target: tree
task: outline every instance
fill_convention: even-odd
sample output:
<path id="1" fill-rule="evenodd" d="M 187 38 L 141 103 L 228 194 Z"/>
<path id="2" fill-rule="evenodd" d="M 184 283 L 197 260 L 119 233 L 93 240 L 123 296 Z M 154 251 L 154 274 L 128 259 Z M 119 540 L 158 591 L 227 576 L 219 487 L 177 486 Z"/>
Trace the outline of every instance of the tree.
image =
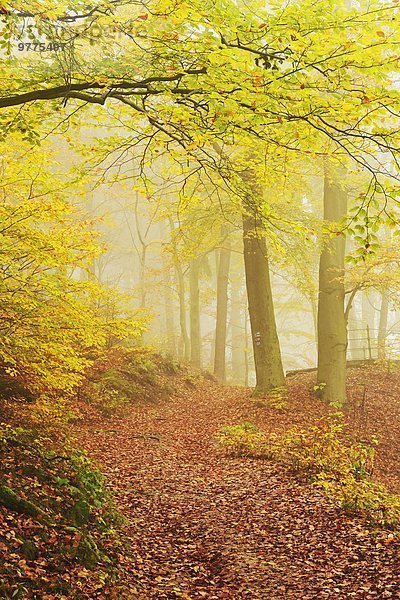
<path id="1" fill-rule="evenodd" d="M 262 190 L 257 184 L 255 172 L 248 171 L 245 175 L 246 182 L 250 183 L 250 188 L 253 192 L 243 207 L 243 233 L 244 255 L 246 285 L 256 374 L 256 385 L 254 393 L 260 396 L 274 389 L 286 386 L 282 363 L 279 342 L 277 335 L 269 268 L 265 229 L 261 215 L 254 200 L 257 191 L 262 197 Z"/>
<path id="2" fill-rule="evenodd" d="M 353 9 L 347 3 L 330 0 L 293 2 L 266 7 L 257 1 L 257 11 L 233 2 L 218 2 L 211 7 L 197 1 L 176 3 L 163 0 L 152 2 L 146 7 L 128 1 L 129 12 L 122 1 L 87 6 L 84 14 L 79 14 L 79 3 L 51 5 L 45 20 L 34 2 L 15 6 L 5 18 L 5 48 L 10 44 L 23 19 L 32 19 L 32 34 L 46 35 L 49 41 L 65 42 L 71 61 L 62 55 L 38 61 L 34 55 L 19 61 L 14 78 L 6 76 L 16 65 L 11 56 L 2 67 L 2 74 L 8 83 L 0 99 L 0 108 L 4 109 L 4 134 L 17 127 L 33 140 L 42 126 L 42 100 L 57 111 L 61 105 L 55 99 L 62 99 L 63 120 L 90 104 L 94 106 L 108 104 L 110 118 L 123 122 L 129 116 L 129 128 L 137 133 L 124 143 L 132 148 L 146 139 L 145 153 L 151 153 L 162 148 L 176 158 L 178 152 L 208 174 L 213 173 L 223 178 L 229 189 L 243 201 L 232 182 L 241 172 L 232 161 L 222 160 L 212 147 L 216 140 L 224 147 L 252 147 L 256 140 L 261 154 L 275 159 L 284 170 L 288 155 L 330 156 L 338 150 L 371 173 L 371 187 L 360 201 L 367 211 L 382 188 L 382 178 L 389 173 L 377 154 L 387 152 L 397 161 L 399 131 L 393 124 L 393 117 L 398 114 L 399 94 L 391 82 L 393 68 L 397 61 L 395 24 L 398 6 L 363 1 Z M 94 28 L 113 28 L 119 35 L 99 35 L 93 45 Z M 246 211 L 256 221 L 260 212 L 257 203 Z M 61 31 L 57 18 L 64 24 Z"/>
<path id="3" fill-rule="evenodd" d="M 191 351 L 190 356 L 190 363 L 197 368 L 201 368 L 201 339 L 200 316 L 200 297 L 199 282 L 201 263 L 201 258 L 195 257 L 190 261 L 189 270 L 190 315 L 190 347 Z"/>
<path id="4" fill-rule="evenodd" d="M 216 314 L 215 349 L 214 358 L 214 373 L 218 380 L 225 383 L 226 377 L 226 352 L 227 330 L 228 302 L 228 290 L 229 274 L 231 255 L 231 248 L 229 236 L 229 229 L 226 225 L 222 225 L 221 236 L 223 245 L 219 251 L 219 255 L 217 275 L 217 284 L 216 301 L 217 303 Z"/>
<path id="5" fill-rule="evenodd" d="M 0 184 L 1 195 L 0 208 L 0 233 L 2 240 L 0 253 L 0 363 L 3 373 L 23 382 L 30 391 L 40 394 L 50 394 L 56 390 L 69 394 L 81 380 L 86 367 L 91 363 L 91 356 L 109 343 L 130 336 L 137 336 L 144 325 L 131 314 L 121 318 L 117 295 L 91 280 L 78 277 L 80 269 L 88 269 L 92 261 L 102 250 L 93 221 L 68 200 L 68 194 L 79 196 L 79 186 L 54 173 L 54 157 L 49 144 L 29 153 L 19 134 L 12 134 L 15 150 L 8 144 L 1 144 L 3 160 Z M 113 315 L 103 309 L 114 305 Z"/>
<path id="6" fill-rule="evenodd" d="M 346 369 L 347 327 L 344 303 L 345 296 L 344 277 L 345 243 L 345 236 L 332 232 L 325 242 L 321 253 L 319 271 L 318 322 L 318 364 L 317 383 L 321 388 L 321 395 L 326 402 L 342 405 L 346 402 Z M 343 189 L 344 175 L 330 165 L 326 165 L 324 180 L 324 218 L 329 227 L 337 226 L 347 213 L 347 191 Z"/>
<path id="7" fill-rule="evenodd" d="M 387 325 L 388 323 L 389 301 L 388 290 L 383 290 L 381 294 L 381 301 L 379 317 L 378 340 L 377 338 L 378 348 L 378 358 L 382 360 L 386 359 L 387 356 L 386 347 Z"/>
<path id="8" fill-rule="evenodd" d="M 0 98 L 0 108 L 23 106 L 36 101 L 51 101 L 51 108 L 60 108 L 53 100 L 60 99 L 74 111 L 86 104 L 126 107 L 136 119 L 143 137 L 161 144 L 181 145 L 205 166 L 218 167 L 209 152 L 210 140 L 220 140 L 231 145 L 234 136 L 242 134 L 274 146 L 276 152 L 319 152 L 318 137 L 327 137 L 361 164 L 368 165 L 368 158 L 363 149 L 369 142 L 378 150 L 396 153 L 396 132 L 392 126 L 399 95 L 390 82 L 397 59 L 395 22 L 399 7 L 364 0 L 355 8 L 349 8 L 347 1 L 321 0 L 316 4 L 311 0 L 267 7 L 257 2 L 252 10 L 233 2 L 205 6 L 197 0 L 180 2 L 179 7 L 168 0 L 155 0 L 146 6 L 125 0 L 88 5 L 84 15 L 80 13 L 80 3 L 76 0 L 68 4 L 50 5 L 45 18 L 34 2 L 28 0 L 22 8 L 16 4 L 4 18 L 4 48 L 15 42 L 28 18 L 32 37 L 41 35 L 51 43 L 65 42 L 68 54 L 48 54 L 46 61 L 34 54 L 15 62 L 11 57 L 2 65 L 2 74 L 8 83 Z M 19 115 L 31 122 L 31 130 L 37 125 L 25 110 Z M 16 125 L 8 119 L 12 112 L 5 117 L 4 131 Z M 34 65 L 31 79 L 26 77 L 26 64 Z M 15 70 L 15 78 L 7 78 L 10 68 Z M 75 60 L 66 60 L 69 52 Z"/>

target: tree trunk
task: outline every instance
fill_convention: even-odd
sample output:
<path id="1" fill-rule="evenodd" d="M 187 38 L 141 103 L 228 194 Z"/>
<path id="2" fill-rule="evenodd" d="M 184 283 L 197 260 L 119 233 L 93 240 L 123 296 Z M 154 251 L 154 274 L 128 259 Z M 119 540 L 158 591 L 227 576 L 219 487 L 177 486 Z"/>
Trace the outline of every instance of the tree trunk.
<path id="1" fill-rule="evenodd" d="M 386 353 L 386 343 L 387 327 L 389 307 L 389 300 L 388 291 L 384 290 L 381 296 L 381 302 L 379 323 L 378 336 L 378 359 L 384 360 L 387 358 Z"/>
<path id="2" fill-rule="evenodd" d="M 245 331 L 241 309 L 243 304 L 241 297 L 241 292 L 242 280 L 234 277 L 231 284 L 231 300 L 230 323 L 231 351 L 231 375 L 230 379 L 233 384 L 242 385 L 245 378 L 244 368 L 245 366 L 244 362 L 245 336 Z M 244 311 L 244 319 L 247 319 L 246 311 Z"/>
<path id="3" fill-rule="evenodd" d="M 181 263 L 179 261 L 177 249 L 175 243 L 175 235 L 176 231 L 175 226 L 171 217 L 169 217 L 168 222 L 170 231 L 173 263 L 175 270 L 179 302 L 179 319 L 181 335 L 181 344 L 179 344 L 180 356 L 185 362 L 188 362 L 190 358 L 190 343 L 189 336 L 187 331 L 186 316 L 185 289 L 185 281 Z"/>
<path id="4" fill-rule="evenodd" d="M 227 326 L 228 298 L 228 285 L 230 264 L 231 254 L 230 241 L 228 236 L 224 236 L 227 232 L 227 227 L 222 227 L 222 235 L 224 246 L 220 251 L 219 255 L 217 281 L 217 303 L 216 318 L 215 341 L 214 364 L 214 374 L 221 383 L 226 383 L 226 348 Z"/>
<path id="5" fill-rule="evenodd" d="M 345 236 L 338 235 L 327 239 L 321 254 L 319 269 L 318 329 L 318 366 L 317 381 L 321 388 L 321 397 L 328 402 L 343 406 L 346 401 L 346 366 L 347 332 L 344 304 L 345 292 L 343 278 L 344 274 Z M 329 223 L 336 223 L 342 219 L 347 211 L 347 196 L 345 191 L 340 187 L 337 174 L 326 170 L 324 184 L 324 220 Z"/>
<path id="6" fill-rule="evenodd" d="M 376 310 L 374 305 L 373 290 L 366 290 L 362 292 L 362 326 L 364 330 L 363 333 L 366 358 L 372 358 L 372 346 L 375 346 L 376 333 L 375 322 Z"/>
<path id="7" fill-rule="evenodd" d="M 245 342 L 244 355 L 244 361 L 245 371 L 244 376 L 245 374 L 244 383 L 245 387 L 249 387 L 249 349 L 250 345 L 249 341 L 248 322 L 248 311 L 246 311 L 244 315 Z"/>
<path id="8" fill-rule="evenodd" d="M 276 327 L 265 235 L 265 230 L 262 220 L 253 203 L 249 200 L 243 208 L 243 229 L 244 259 L 249 312 L 256 374 L 256 385 L 254 395 L 264 395 L 273 389 L 285 386 L 285 378 L 282 364 L 279 341 Z M 254 190 L 254 182 L 250 183 Z"/>
<path id="9" fill-rule="evenodd" d="M 166 347 L 169 354 L 174 358 L 176 354 L 175 332 L 174 305 L 172 291 L 172 281 L 170 267 L 166 267 L 163 275 L 164 293 L 165 324 L 166 340 Z"/>
<path id="10" fill-rule="evenodd" d="M 172 357 L 176 357 L 175 309 L 174 302 L 174 298 L 173 275 L 171 261 L 166 255 L 163 242 L 161 243 L 160 250 L 160 261 L 163 265 L 162 276 L 164 296 L 165 334 L 165 346 L 167 351 Z M 161 221 L 159 226 L 160 240 L 166 240 L 168 235 L 167 221 Z"/>
<path id="11" fill-rule="evenodd" d="M 140 197 L 139 193 L 136 193 L 135 204 L 135 221 L 137 237 L 138 241 L 140 245 L 140 252 L 137 248 L 138 257 L 140 262 L 140 307 L 145 309 L 146 305 L 146 275 L 147 269 L 146 262 L 146 258 L 148 244 L 146 242 L 146 234 L 142 234 L 141 227 L 141 223 L 142 219 L 139 214 L 139 210 L 138 209 L 140 201 Z"/>
<path id="12" fill-rule="evenodd" d="M 190 361 L 193 366 L 199 368 L 201 367 L 201 343 L 200 320 L 200 306 L 199 295 L 200 297 L 199 284 L 200 259 L 196 258 L 191 261 L 189 269 L 190 302 Z"/>
<path id="13" fill-rule="evenodd" d="M 359 321 L 356 308 L 354 301 L 350 310 L 349 309 L 348 322 L 348 344 L 351 360 L 362 360 L 365 358 L 363 344 L 364 341 L 362 335 L 363 333 L 360 320 Z"/>
<path id="14" fill-rule="evenodd" d="M 190 358 L 190 341 L 187 329 L 186 318 L 185 288 L 185 282 L 183 272 L 180 263 L 177 261 L 175 261 L 175 269 L 177 280 L 178 293 L 179 301 L 179 318 L 181 335 L 182 339 L 183 347 L 182 357 L 185 362 L 188 362 Z"/>
<path id="15" fill-rule="evenodd" d="M 271 286 L 265 235 L 265 228 L 260 214 L 257 209 L 263 198 L 263 191 L 257 180 L 256 174 L 252 168 L 248 168 L 241 173 L 241 178 L 247 189 L 242 206 L 244 258 L 248 307 L 252 337 L 256 378 L 255 395 L 263 395 L 275 388 L 285 387 L 285 377 L 282 363 L 279 340 L 277 333 Z M 218 153 L 222 156 L 222 151 L 218 144 L 213 145 Z M 255 158 L 250 151 L 250 162 Z"/>

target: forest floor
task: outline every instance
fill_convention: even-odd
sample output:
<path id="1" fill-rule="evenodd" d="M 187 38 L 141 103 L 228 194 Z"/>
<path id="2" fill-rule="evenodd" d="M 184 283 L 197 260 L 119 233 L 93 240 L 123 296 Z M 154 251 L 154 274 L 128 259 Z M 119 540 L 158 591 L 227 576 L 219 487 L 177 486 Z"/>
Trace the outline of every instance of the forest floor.
<path id="1" fill-rule="evenodd" d="M 224 425 L 251 422 L 268 431 L 282 431 L 296 424 L 311 425 L 326 413 L 328 408 L 310 394 L 314 374 L 301 374 L 289 378 L 288 407 L 281 411 L 264 407 L 250 398 L 250 391 L 243 388 L 225 388 L 208 381 L 197 387 L 181 387 L 169 401 L 130 407 L 124 419 L 104 420 L 89 414 L 75 425 L 75 433 L 80 443 L 101 466 L 121 510 L 127 518 L 125 530 L 130 549 L 120 556 L 122 577 L 112 594 L 93 596 L 100 598 L 177 599 L 302 599 L 320 598 L 339 599 L 400 598 L 400 540 L 384 531 L 371 530 L 363 519 L 350 517 L 334 507 L 309 483 L 299 481 L 280 465 L 269 461 L 227 457 L 215 444 L 215 433 Z M 349 385 L 353 409 L 348 412 L 349 432 L 369 438 L 374 433 L 381 439 L 377 452 L 375 476 L 394 490 L 400 491 L 400 374 L 370 368 L 350 370 Z"/>

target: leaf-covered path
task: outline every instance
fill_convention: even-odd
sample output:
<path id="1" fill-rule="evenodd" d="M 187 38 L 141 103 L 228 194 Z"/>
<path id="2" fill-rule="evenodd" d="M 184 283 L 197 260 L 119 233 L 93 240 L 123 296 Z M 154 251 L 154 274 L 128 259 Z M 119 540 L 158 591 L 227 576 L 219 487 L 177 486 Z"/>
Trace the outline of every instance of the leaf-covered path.
<path id="1" fill-rule="evenodd" d="M 182 392 L 167 403 L 150 406 L 132 407 L 127 419 L 81 423 L 78 432 L 80 441 L 101 465 L 116 496 L 118 504 L 128 519 L 126 531 L 131 547 L 131 558 L 121 554 L 121 565 L 124 574 L 115 597 L 148 599 L 203 598 L 299 599 L 400 598 L 400 545 L 384 532 L 371 534 L 362 520 L 348 518 L 331 506 L 311 487 L 298 481 L 276 464 L 256 460 L 227 458 L 215 447 L 214 436 L 220 426 L 249 420 L 248 400 L 244 389 L 224 388 L 206 382 L 200 389 Z"/>

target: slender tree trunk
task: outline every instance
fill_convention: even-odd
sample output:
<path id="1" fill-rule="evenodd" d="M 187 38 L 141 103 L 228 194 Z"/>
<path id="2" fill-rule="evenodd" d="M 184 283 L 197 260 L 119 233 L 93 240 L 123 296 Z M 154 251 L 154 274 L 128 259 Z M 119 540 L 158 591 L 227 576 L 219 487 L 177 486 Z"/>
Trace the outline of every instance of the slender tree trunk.
<path id="1" fill-rule="evenodd" d="M 245 387 L 249 387 L 249 346 L 250 348 L 248 325 L 248 311 L 246 311 L 244 315 L 244 323 L 245 337 L 244 358 L 245 374 L 244 383 Z"/>
<path id="2" fill-rule="evenodd" d="M 171 262 L 164 251 L 163 245 L 161 242 L 160 253 L 160 260 L 163 266 L 162 277 L 163 282 L 164 298 L 165 331 L 166 345 L 166 350 L 172 357 L 176 357 L 176 338 L 174 297 L 173 280 L 173 276 Z M 161 241 L 167 239 L 168 233 L 167 222 L 161 220 L 159 230 Z"/>
<path id="3" fill-rule="evenodd" d="M 196 258 L 191 261 L 189 269 L 190 304 L 190 361 L 193 366 L 200 368 L 201 366 L 201 343 L 200 320 L 200 303 L 199 298 L 200 294 L 199 287 L 200 258 Z"/>
<path id="4" fill-rule="evenodd" d="M 319 275 L 318 332 L 318 366 L 317 381 L 321 388 L 321 397 L 328 402 L 343 405 L 346 401 L 346 365 L 347 333 L 344 303 L 345 293 L 343 278 L 344 274 L 345 236 L 338 235 L 327 239 L 320 258 Z M 324 220 L 329 223 L 335 223 L 341 220 L 347 212 L 347 193 L 339 186 L 338 175 L 326 169 L 324 184 Z"/>
<path id="5" fill-rule="evenodd" d="M 314 332 L 316 349 L 318 349 L 318 309 L 317 298 L 314 296 L 310 296 L 309 298 L 312 316 L 313 324 L 313 330 Z"/>
<path id="6" fill-rule="evenodd" d="M 233 277 L 231 285 L 231 300 L 230 323 L 231 351 L 231 380 L 233 384 L 243 384 L 244 380 L 244 364 L 243 349 L 245 349 L 245 333 L 242 315 L 242 310 L 241 287 L 242 281 L 235 277 Z M 246 310 L 243 317 L 247 318 Z"/>
<path id="7" fill-rule="evenodd" d="M 247 196 L 242 206 L 244 256 L 246 283 L 253 348 L 256 377 L 255 395 L 262 395 L 276 388 L 285 386 L 285 377 L 282 363 L 279 340 L 277 333 L 271 286 L 264 225 L 257 210 L 258 202 L 262 200 L 263 191 L 257 180 L 255 171 L 250 166 L 241 175 L 242 180 L 248 189 Z M 216 150 L 221 156 L 222 152 L 218 144 L 214 144 Z M 249 157 L 251 163 L 254 157 L 252 152 Z"/>
<path id="8" fill-rule="evenodd" d="M 376 312 L 373 300 L 372 290 L 366 290 L 362 292 L 362 325 L 364 330 L 363 333 L 365 358 L 372 358 L 372 353 L 371 349 L 374 341 L 376 332 L 375 323 L 375 314 Z"/>
<path id="9" fill-rule="evenodd" d="M 365 358 L 364 356 L 362 344 L 363 344 L 361 323 L 358 318 L 356 307 L 355 308 L 354 302 L 349 312 L 348 321 L 348 343 L 350 354 L 351 360 L 359 360 Z"/>
<path id="10" fill-rule="evenodd" d="M 389 307 L 389 298 L 388 293 L 385 289 L 381 295 L 381 302 L 379 323 L 378 336 L 378 358 L 384 360 L 387 358 L 386 353 L 386 343 L 387 327 Z"/>
<path id="11" fill-rule="evenodd" d="M 215 261 L 215 269 L 212 269 L 212 284 L 214 289 L 217 289 L 218 283 L 218 275 L 219 267 L 220 253 L 217 248 L 213 253 Z M 215 326 L 213 336 L 211 341 L 210 358 L 210 371 L 214 369 L 215 361 L 216 338 L 217 332 Z"/>
<path id="12" fill-rule="evenodd" d="M 227 326 L 228 300 L 228 286 L 231 252 L 230 241 L 227 235 L 227 227 L 222 227 L 222 237 L 225 237 L 224 246 L 220 251 L 219 255 L 217 281 L 217 307 L 215 337 L 214 370 L 214 374 L 221 383 L 226 383 L 226 348 Z"/>
<path id="13" fill-rule="evenodd" d="M 172 291 L 172 279 L 169 267 L 167 267 L 164 273 L 164 298 L 165 320 L 166 342 L 167 350 L 170 355 L 174 357 L 176 354 L 175 325 L 174 305 Z"/>
<path id="14" fill-rule="evenodd" d="M 169 216 L 168 221 L 171 238 L 172 253 L 173 263 L 175 271 L 179 303 L 179 319 L 181 335 L 181 342 L 180 347 L 183 346 L 180 353 L 181 358 L 186 362 L 188 362 L 190 358 L 190 343 L 189 336 L 187 331 L 186 316 L 185 287 L 185 279 L 181 264 L 179 260 L 175 242 L 175 227 L 172 218 Z"/>
<path id="15" fill-rule="evenodd" d="M 138 248 L 138 255 L 140 263 L 140 307 L 145 309 L 146 305 L 146 294 L 147 292 L 146 287 L 146 258 L 148 244 L 146 242 L 146 233 L 142 234 L 141 227 L 141 223 L 142 219 L 139 214 L 139 210 L 138 209 L 140 201 L 140 195 L 136 192 L 135 205 L 135 221 L 137 237 L 140 245 L 140 252 Z"/>
<path id="16" fill-rule="evenodd" d="M 256 386 L 254 391 L 255 395 L 263 395 L 276 388 L 285 386 L 285 378 L 282 364 L 279 341 L 277 333 L 272 294 L 264 226 L 255 206 L 250 200 L 243 208 L 243 229 L 244 259 L 249 312 L 256 374 Z M 250 183 L 254 189 L 254 182 Z"/>
<path id="17" fill-rule="evenodd" d="M 145 309 L 146 305 L 146 266 L 146 260 L 147 246 L 143 243 L 140 256 L 140 307 Z"/>
<path id="18" fill-rule="evenodd" d="M 190 358 L 190 341 L 187 329 L 186 318 L 185 286 L 185 282 L 183 272 L 181 266 L 178 261 L 175 261 L 175 269 L 177 281 L 179 304 L 179 316 L 180 328 L 183 346 L 182 358 L 183 358 L 185 362 L 188 362 Z"/>

